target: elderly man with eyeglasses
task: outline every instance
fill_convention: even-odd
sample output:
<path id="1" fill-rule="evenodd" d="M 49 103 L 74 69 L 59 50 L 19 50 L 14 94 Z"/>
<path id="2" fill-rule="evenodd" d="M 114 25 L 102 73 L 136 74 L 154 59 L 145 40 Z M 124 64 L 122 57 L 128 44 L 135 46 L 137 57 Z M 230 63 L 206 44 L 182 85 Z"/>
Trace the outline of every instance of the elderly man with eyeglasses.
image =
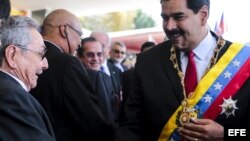
<path id="1" fill-rule="evenodd" d="M 38 26 L 35 21 L 27 17 L 15 16 L 2 21 L 2 24 L 0 28 L 0 36 L 1 40 L 0 53 L 0 113 L 0 140 L 17 141 L 26 141 L 30 140 L 37 141 L 55 141 L 54 133 L 47 115 L 40 104 L 29 94 L 30 89 L 36 87 L 38 76 L 42 74 L 44 70 L 48 69 L 48 64 L 47 60 L 44 56 L 46 49 L 42 37 L 38 31 Z"/>

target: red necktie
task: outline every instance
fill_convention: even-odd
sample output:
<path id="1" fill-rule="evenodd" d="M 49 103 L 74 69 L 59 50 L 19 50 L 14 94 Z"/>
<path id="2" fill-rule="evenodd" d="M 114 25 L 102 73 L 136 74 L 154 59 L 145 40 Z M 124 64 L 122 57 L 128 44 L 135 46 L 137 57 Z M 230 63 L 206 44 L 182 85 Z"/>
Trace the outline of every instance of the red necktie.
<path id="1" fill-rule="evenodd" d="M 190 52 L 186 52 L 186 54 L 188 58 L 188 62 L 187 66 L 184 80 L 185 88 L 187 96 L 192 92 L 194 91 L 197 85 L 197 73 L 194 59 L 194 55 L 195 55 L 193 51 L 188 51 Z"/>

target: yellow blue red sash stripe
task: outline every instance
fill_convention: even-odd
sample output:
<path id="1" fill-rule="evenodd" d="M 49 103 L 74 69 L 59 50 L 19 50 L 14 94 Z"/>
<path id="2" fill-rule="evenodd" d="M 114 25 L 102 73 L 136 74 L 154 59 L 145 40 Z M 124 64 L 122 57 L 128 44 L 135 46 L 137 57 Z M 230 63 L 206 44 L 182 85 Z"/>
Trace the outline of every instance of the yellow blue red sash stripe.
<path id="1" fill-rule="evenodd" d="M 249 59 L 250 53 L 250 47 L 248 47 L 238 43 L 233 43 L 224 54 L 216 64 L 214 67 L 213 66 L 202 79 L 199 83 L 194 92 L 194 97 L 193 97 L 187 101 L 193 108 L 198 110 L 199 111 L 198 116 L 198 118 L 203 118 L 203 115 L 213 102 L 219 95 L 241 68 L 245 62 Z M 177 124 L 177 114 L 181 111 L 182 107 L 180 105 L 165 125 L 158 139 L 158 141 L 178 141 L 180 140 L 180 136 L 177 130 L 178 125 Z"/>

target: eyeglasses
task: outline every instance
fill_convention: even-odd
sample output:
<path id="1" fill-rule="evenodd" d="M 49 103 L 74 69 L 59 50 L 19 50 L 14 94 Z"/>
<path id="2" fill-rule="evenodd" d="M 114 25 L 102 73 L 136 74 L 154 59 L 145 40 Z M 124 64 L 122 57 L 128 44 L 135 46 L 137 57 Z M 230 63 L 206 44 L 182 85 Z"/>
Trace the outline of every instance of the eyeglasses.
<path id="1" fill-rule="evenodd" d="M 86 52 L 85 55 L 87 58 L 94 58 L 95 56 L 100 57 L 104 56 L 103 55 L 103 53 L 101 52 L 93 53 L 95 52 Z"/>
<path id="2" fill-rule="evenodd" d="M 125 54 L 125 52 L 117 50 L 113 50 L 114 53 L 119 54 L 123 54 L 121 55 Z"/>
<path id="3" fill-rule="evenodd" d="M 30 49 L 29 50 L 26 46 L 18 45 L 14 45 L 17 47 L 21 49 L 22 49 L 33 52 L 34 53 L 38 55 L 38 57 L 39 55 L 42 61 L 45 57 L 45 54 L 47 50 L 46 46 L 45 48 L 44 46 L 44 50 L 42 51 L 41 52 Z"/>
<path id="4" fill-rule="evenodd" d="M 79 31 L 70 25 L 67 24 L 67 26 L 77 33 L 80 37 L 81 40 L 83 37 L 83 35 L 81 31 Z"/>

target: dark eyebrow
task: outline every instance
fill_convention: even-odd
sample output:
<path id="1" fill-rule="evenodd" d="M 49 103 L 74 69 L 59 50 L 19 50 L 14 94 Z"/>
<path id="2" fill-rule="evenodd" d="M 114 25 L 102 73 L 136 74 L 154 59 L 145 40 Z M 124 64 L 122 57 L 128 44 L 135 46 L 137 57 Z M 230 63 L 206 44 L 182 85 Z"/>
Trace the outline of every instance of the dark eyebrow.
<path id="1" fill-rule="evenodd" d="M 172 15 L 176 16 L 185 15 L 185 13 L 181 12 L 177 12 L 179 13 L 175 13 Z"/>
<path id="2" fill-rule="evenodd" d="M 185 15 L 183 12 L 176 12 L 178 13 L 173 13 L 170 15 L 166 15 L 168 14 L 161 13 L 161 17 L 163 18 L 176 16 Z"/>

